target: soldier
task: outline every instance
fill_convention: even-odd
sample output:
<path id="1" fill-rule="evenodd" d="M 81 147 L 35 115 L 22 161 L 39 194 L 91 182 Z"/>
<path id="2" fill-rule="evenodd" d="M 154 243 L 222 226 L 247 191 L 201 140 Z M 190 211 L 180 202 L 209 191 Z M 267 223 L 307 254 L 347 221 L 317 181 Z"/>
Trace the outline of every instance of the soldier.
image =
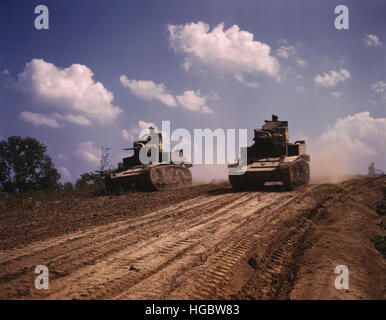
<path id="1" fill-rule="evenodd" d="M 375 169 L 374 162 L 372 162 L 370 166 L 368 168 L 368 175 L 370 176 L 374 176 L 375 174 Z"/>

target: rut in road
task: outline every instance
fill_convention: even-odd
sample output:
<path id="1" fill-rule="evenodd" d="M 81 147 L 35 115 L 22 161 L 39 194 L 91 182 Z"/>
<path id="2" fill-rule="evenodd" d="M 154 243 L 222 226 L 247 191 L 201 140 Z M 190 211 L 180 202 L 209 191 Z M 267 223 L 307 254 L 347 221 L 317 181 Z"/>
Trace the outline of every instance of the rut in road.
<path id="1" fill-rule="evenodd" d="M 144 239 L 148 239 L 150 231 L 155 236 L 173 227 L 177 215 L 181 220 L 195 214 L 195 210 L 204 212 L 212 210 L 220 206 L 233 201 L 234 195 L 228 198 L 224 195 L 209 197 L 198 197 L 135 219 L 130 219 L 95 228 L 89 230 L 55 238 L 47 241 L 37 242 L 25 247 L 6 251 L 0 255 L 0 286 L 15 286 L 21 289 L 20 295 L 28 294 L 31 289 L 31 277 L 25 276 L 27 272 L 33 272 L 36 265 L 43 264 L 49 267 L 52 280 L 65 276 L 84 266 L 94 264 L 118 251 L 123 247 L 130 246 Z M 0 296 L 6 295 L 6 290 L 0 290 Z"/>
<path id="2" fill-rule="evenodd" d="M 249 248 L 259 242 L 261 237 L 266 237 L 278 230 L 284 218 L 283 213 L 290 203 L 300 202 L 308 194 L 303 192 L 246 192 L 236 193 L 230 192 L 197 197 L 138 218 L 130 219 L 52 239 L 45 242 L 37 242 L 23 248 L 9 250 L 0 255 L 0 274 L 1 298 L 7 298 L 7 287 L 20 287 L 20 295 L 27 298 L 46 298 L 53 299 L 80 298 L 152 299 L 179 298 L 207 298 L 212 296 L 225 294 L 221 287 L 229 280 L 230 272 L 245 255 Z M 33 289 L 33 268 L 42 263 L 50 268 L 50 289 L 44 292 Z M 307 189 L 312 190 L 316 186 L 312 186 Z"/>
<path id="3" fill-rule="evenodd" d="M 81 269 L 58 283 L 57 291 L 48 297 L 54 299 L 69 296 L 79 298 L 83 297 L 92 298 L 130 298 L 130 288 L 134 288 L 135 298 L 144 298 L 148 295 L 163 298 L 156 293 L 165 289 L 161 282 L 155 283 L 150 279 L 150 292 L 147 287 L 148 279 L 154 275 L 164 277 L 169 274 L 168 267 L 173 266 L 177 268 L 187 266 L 180 259 L 194 256 L 193 249 L 201 246 L 205 252 L 211 247 L 210 235 L 222 233 L 231 226 L 238 227 L 240 217 L 234 212 L 236 208 L 243 207 L 255 199 L 254 206 L 263 196 L 270 198 L 269 194 L 259 195 L 252 193 L 217 195 L 218 199 L 198 208 L 191 208 L 189 216 L 176 216 L 171 225 L 159 224 L 155 227 L 162 230 L 160 234 L 154 234 L 153 230 L 145 227 L 146 236 L 144 240 L 139 241 L 130 247 L 123 246 L 123 249 L 104 260 L 89 267 Z M 144 286 L 143 291 L 138 289 L 138 285 Z M 74 284 L 71 287 L 67 286 L 69 282 Z M 231 221 L 233 215 L 236 221 Z M 277 197 L 286 197 L 278 194 Z M 63 284 L 61 289 L 59 283 Z"/>

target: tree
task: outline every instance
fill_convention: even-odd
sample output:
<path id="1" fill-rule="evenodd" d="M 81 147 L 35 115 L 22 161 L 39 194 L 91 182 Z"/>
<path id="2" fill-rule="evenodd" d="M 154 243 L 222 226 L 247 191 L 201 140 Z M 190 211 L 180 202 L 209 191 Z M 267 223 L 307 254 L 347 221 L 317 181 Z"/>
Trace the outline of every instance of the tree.
<path id="1" fill-rule="evenodd" d="M 47 148 L 44 144 L 33 138 L 28 137 L 24 138 L 16 136 L 12 136 L 5 140 L 0 141 L 0 185 L 4 192 L 17 193 L 17 192 L 24 193 L 40 190 L 57 188 L 59 184 L 60 175 L 54 167 L 52 160 L 46 153 Z"/>
<path id="2" fill-rule="evenodd" d="M 87 173 L 81 174 L 80 178 L 76 180 L 75 186 L 76 188 L 81 189 L 86 188 L 90 186 L 93 186 L 97 184 L 102 182 L 100 176 L 100 174 L 96 172 L 89 172 L 91 173 Z"/>

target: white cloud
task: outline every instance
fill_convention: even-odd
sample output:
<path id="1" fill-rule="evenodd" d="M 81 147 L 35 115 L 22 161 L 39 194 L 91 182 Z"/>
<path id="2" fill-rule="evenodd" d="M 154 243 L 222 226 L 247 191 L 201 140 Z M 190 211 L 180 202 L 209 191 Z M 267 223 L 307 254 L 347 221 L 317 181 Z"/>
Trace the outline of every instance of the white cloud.
<path id="1" fill-rule="evenodd" d="M 70 114 L 65 114 L 65 115 L 57 113 L 49 114 L 31 113 L 33 112 L 24 111 L 20 113 L 20 118 L 25 121 L 29 122 L 36 126 L 45 125 L 54 128 L 64 128 L 65 124 L 61 121 L 67 121 L 65 122 L 73 123 L 79 125 L 87 126 L 91 124 L 91 121 L 87 118 L 83 116 L 79 115 L 78 116 Z"/>
<path id="2" fill-rule="evenodd" d="M 75 124 L 85 126 L 87 126 L 91 124 L 91 121 L 86 117 L 81 115 L 65 114 L 65 115 L 57 113 L 55 113 L 51 115 L 51 117 L 57 120 L 60 120 Z"/>
<path id="3" fill-rule="evenodd" d="M 374 162 L 384 170 L 381 166 L 386 163 L 386 118 L 375 118 L 371 117 L 369 112 L 362 112 L 339 119 L 334 125 L 326 130 L 320 137 L 315 149 L 315 152 L 311 154 L 311 163 L 313 168 L 314 174 L 332 176 L 336 178 L 340 175 L 349 174 L 367 173 L 367 168 L 370 162 Z"/>
<path id="4" fill-rule="evenodd" d="M 63 182 L 70 182 L 74 180 L 73 176 L 67 168 L 62 166 L 58 168 L 58 172 L 60 173 L 61 177 L 60 181 L 61 180 Z"/>
<path id="5" fill-rule="evenodd" d="M 150 80 L 130 80 L 125 76 L 121 74 L 120 81 L 126 87 L 128 87 L 133 94 L 142 99 L 150 101 L 154 99 L 158 99 L 164 104 L 170 107 L 175 107 L 180 106 L 192 111 L 210 114 L 214 113 L 212 109 L 205 105 L 207 99 L 215 100 L 219 99 L 217 94 L 212 93 L 207 97 L 201 95 L 200 90 L 195 91 L 193 90 L 186 90 L 182 95 L 174 96 L 168 93 L 164 84 L 157 84 Z"/>
<path id="6" fill-rule="evenodd" d="M 124 140 L 134 140 L 132 139 L 131 138 L 130 133 L 127 131 L 129 130 L 123 129 L 121 130 L 121 134 Z"/>
<path id="7" fill-rule="evenodd" d="M 298 57 L 299 58 L 296 58 L 297 65 L 298 64 L 301 66 L 306 66 L 307 65 L 305 61 L 302 59 Z"/>
<path id="8" fill-rule="evenodd" d="M 24 120 L 24 121 L 32 123 L 35 126 L 40 126 L 42 125 L 47 126 L 53 128 L 59 128 L 64 127 L 54 119 L 48 116 L 43 115 L 38 113 L 33 113 L 26 111 L 24 111 L 20 113 L 20 119 Z"/>
<path id="9" fill-rule="evenodd" d="M 170 107 L 176 106 L 176 102 L 174 97 L 166 92 L 166 89 L 163 83 L 157 84 L 150 80 L 130 80 L 124 75 L 120 75 L 120 81 L 123 86 L 127 87 L 132 93 L 140 98 L 150 101 L 156 99 L 160 101 L 164 104 Z"/>
<path id="10" fill-rule="evenodd" d="M 205 105 L 206 103 L 206 98 L 201 96 L 199 89 L 197 92 L 196 92 L 192 90 L 187 90 L 181 96 L 177 96 L 176 98 L 179 104 L 183 107 L 188 109 L 192 111 L 207 113 L 213 113 L 213 111 L 209 107 Z"/>
<path id="11" fill-rule="evenodd" d="M 158 127 L 158 126 L 151 122 L 147 122 L 142 120 L 139 120 L 136 126 L 134 126 L 129 129 L 123 129 L 121 130 L 121 134 L 124 140 L 129 141 L 134 141 L 141 137 L 149 132 L 149 127 L 153 127 L 156 132 L 160 131 Z"/>
<path id="12" fill-rule="evenodd" d="M 207 114 L 214 114 L 213 108 L 212 110 L 211 108 L 207 106 L 203 106 L 201 109 L 201 112 Z"/>
<path id="13" fill-rule="evenodd" d="M 67 68 L 61 69 L 52 64 L 40 59 L 34 59 L 26 64 L 24 71 L 17 75 L 17 79 L 13 84 L 14 87 L 29 95 L 39 103 L 47 108 L 61 110 L 64 114 L 55 113 L 55 116 L 40 115 L 44 118 L 57 121 L 60 120 L 82 125 L 89 125 L 94 120 L 103 124 L 112 122 L 122 110 L 117 106 L 112 105 L 113 98 L 113 94 L 104 87 L 102 83 L 93 81 L 93 73 L 87 66 L 79 64 L 74 64 Z M 51 123 L 51 127 L 59 127 L 54 125 L 52 121 L 44 120 L 43 124 Z"/>
<path id="14" fill-rule="evenodd" d="M 215 92 L 212 91 L 207 97 L 207 98 L 211 100 L 216 101 L 220 100 L 220 99 L 219 95 Z"/>
<path id="15" fill-rule="evenodd" d="M 184 66 L 187 71 L 195 67 L 202 67 L 209 68 L 220 74 L 227 74 L 234 75 L 238 73 L 244 73 L 255 74 L 262 73 L 279 80 L 279 74 L 280 66 L 276 58 L 271 55 L 271 50 L 270 46 L 264 43 L 254 40 L 254 35 L 250 32 L 241 30 L 236 24 L 224 31 L 224 23 L 220 24 L 211 31 L 209 25 L 203 22 L 189 23 L 183 25 L 168 25 L 169 39 L 172 48 L 177 52 L 182 52 L 185 56 Z"/>
<path id="16" fill-rule="evenodd" d="M 371 88 L 375 93 L 380 94 L 385 92 L 386 88 L 386 82 L 385 82 L 381 80 L 376 82 L 371 85 Z"/>
<path id="17" fill-rule="evenodd" d="M 297 54 L 297 52 L 294 46 L 290 45 L 282 45 L 277 49 L 276 54 L 277 56 L 283 58 L 287 59 L 291 56 L 293 56 Z"/>
<path id="18" fill-rule="evenodd" d="M 92 141 L 88 141 L 86 142 L 82 142 L 76 150 L 75 153 L 80 159 L 92 165 L 96 166 L 101 163 L 100 162 L 101 155 L 101 151 L 95 147 Z"/>
<path id="19" fill-rule="evenodd" d="M 343 92 L 339 91 L 335 91 L 331 92 L 331 95 L 335 98 L 340 98 L 342 96 Z"/>
<path id="20" fill-rule="evenodd" d="M 364 39 L 364 44 L 368 47 L 382 47 L 383 45 L 384 44 L 380 41 L 378 36 L 371 34 L 365 34 Z"/>
<path id="21" fill-rule="evenodd" d="M 303 67 L 306 66 L 306 62 L 301 58 L 300 58 L 296 49 L 293 45 L 290 45 L 288 40 L 284 39 L 277 41 L 280 46 L 276 51 L 276 56 L 280 58 L 285 59 L 293 58 L 297 64 Z"/>
<path id="22" fill-rule="evenodd" d="M 330 87 L 334 86 L 340 82 L 343 82 L 351 78 L 351 75 L 347 69 L 342 68 L 338 71 L 332 70 L 327 73 L 325 73 L 322 75 L 317 75 L 314 79 L 315 83 L 318 85 L 326 87 Z"/>
<path id="23" fill-rule="evenodd" d="M 243 75 L 244 74 L 238 73 L 235 75 L 235 79 L 240 82 L 251 88 L 258 88 L 259 86 L 260 85 L 256 82 L 253 82 L 247 81 Z"/>
<path id="24" fill-rule="evenodd" d="M 57 155 L 57 158 L 63 161 L 69 161 L 69 158 L 66 156 L 60 153 Z"/>

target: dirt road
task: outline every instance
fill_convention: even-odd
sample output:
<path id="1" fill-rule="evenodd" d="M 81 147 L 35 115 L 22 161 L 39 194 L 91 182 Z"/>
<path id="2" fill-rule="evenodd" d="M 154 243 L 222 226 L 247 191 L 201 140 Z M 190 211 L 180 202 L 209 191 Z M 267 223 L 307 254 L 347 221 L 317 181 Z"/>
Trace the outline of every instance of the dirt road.
<path id="1" fill-rule="evenodd" d="M 380 219 L 385 211 L 386 178 L 360 179 L 347 181 L 340 184 L 317 184 L 292 192 L 285 192 L 279 187 L 269 187 L 260 191 L 235 192 L 225 184 L 199 189 L 194 192 L 182 191 L 181 197 L 152 208 L 148 203 L 159 203 L 163 193 L 152 193 L 142 215 L 137 203 L 136 213 L 88 225 L 82 223 L 78 231 L 63 231 L 58 225 L 63 217 L 46 225 L 42 222 L 27 233 L 44 233 L 43 239 L 20 234 L 19 228 L 13 235 L 10 226 L 4 228 L 8 237 L 2 237 L 0 260 L 0 299 L 247 299 L 385 299 L 384 224 Z M 350 272 L 350 290 L 337 290 L 333 284 L 337 275 L 333 271 L 337 265 L 346 265 Z M 34 286 L 36 265 L 46 265 L 49 270 L 49 290 L 37 290 Z M 1 219 L 9 224 L 11 220 L 4 214 Z M 108 208 L 103 207 L 103 212 L 108 212 Z M 56 230 L 61 230 L 54 236 Z"/>

